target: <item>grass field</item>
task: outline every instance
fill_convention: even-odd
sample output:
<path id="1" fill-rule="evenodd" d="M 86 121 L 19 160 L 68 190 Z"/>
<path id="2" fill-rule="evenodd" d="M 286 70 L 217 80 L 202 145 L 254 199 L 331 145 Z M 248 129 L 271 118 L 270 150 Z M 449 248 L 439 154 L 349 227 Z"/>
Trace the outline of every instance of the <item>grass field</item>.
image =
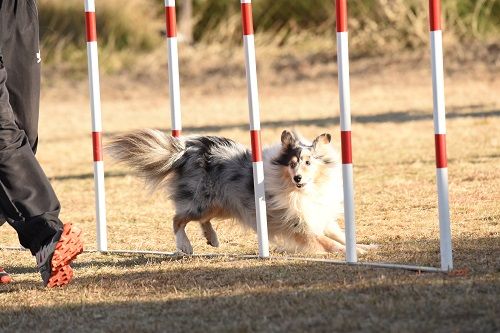
<path id="1" fill-rule="evenodd" d="M 497 66 L 480 63 L 447 66 L 445 82 L 446 91 L 450 195 L 455 271 L 449 274 L 431 274 L 284 260 L 279 258 L 268 260 L 243 259 L 229 256 L 172 258 L 167 256 L 82 254 L 75 263 L 76 279 L 67 288 L 44 290 L 29 252 L 0 250 L 2 265 L 13 275 L 14 283 L 0 287 L 0 332 L 37 331 L 234 332 L 288 331 L 293 332 L 371 331 L 398 332 L 499 332 L 500 324 L 500 73 Z M 398 62 L 383 58 L 353 62 L 352 69 L 353 154 L 355 169 L 357 233 L 359 242 L 379 244 L 379 248 L 359 260 L 439 265 L 439 252 L 430 70 L 425 58 Z M 39 152 L 38 157 L 62 202 L 62 219 L 84 228 L 86 249 L 95 249 L 95 233 L 91 141 L 86 81 L 47 86 L 43 93 Z M 273 80 L 280 72 L 261 76 L 260 92 L 264 145 L 275 142 L 284 128 L 295 128 L 310 137 L 327 131 L 333 134 L 334 144 L 339 147 L 338 104 L 335 65 L 331 63 L 304 68 L 305 64 L 299 63 L 286 80 Z M 105 159 L 109 249 L 176 250 L 171 229 L 172 206 L 159 195 L 149 195 L 140 182 L 125 169 Z M 249 144 L 246 92 L 242 67 L 239 72 L 212 80 L 209 74 L 194 83 L 188 80 L 182 82 L 183 121 L 185 133 L 207 133 L 221 135 Z M 102 78 L 104 138 L 133 129 L 148 127 L 169 130 L 169 117 L 166 72 L 162 72 L 154 85 L 127 81 L 122 78 Z M 217 250 L 206 245 L 196 225 L 187 227 L 196 253 L 256 254 L 256 236 L 225 221 L 215 223 L 221 245 Z M 0 246 L 18 246 L 16 235 L 9 226 L 2 226 L 0 236 Z M 334 259 L 342 259 L 341 255 L 330 255 Z M 310 78 L 302 73 L 317 73 Z"/>

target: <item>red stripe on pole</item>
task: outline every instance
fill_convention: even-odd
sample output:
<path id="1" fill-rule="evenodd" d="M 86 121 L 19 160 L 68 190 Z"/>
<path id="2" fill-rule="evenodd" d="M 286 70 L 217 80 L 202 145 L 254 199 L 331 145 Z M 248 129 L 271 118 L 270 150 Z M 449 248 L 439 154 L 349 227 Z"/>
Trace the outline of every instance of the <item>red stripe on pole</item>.
<path id="1" fill-rule="evenodd" d="M 352 164 L 352 157 L 351 136 L 351 131 L 341 131 L 341 141 L 342 159 L 342 163 L 345 164 Z"/>
<path id="2" fill-rule="evenodd" d="M 337 32 L 346 32 L 347 30 L 347 1 L 345 0 L 336 0 L 335 6 L 336 10 L 336 24 Z"/>
<path id="3" fill-rule="evenodd" d="M 181 135 L 181 130 L 175 130 L 175 129 L 170 132 L 172 132 L 172 136 L 175 137 L 180 137 Z"/>
<path id="4" fill-rule="evenodd" d="M 262 161 L 262 153 L 260 139 L 260 131 L 258 130 L 251 130 L 250 132 L 251 138 L 252 156 L 252 160 L 253 162 L 257 162 Z"/>
<path id="5" fill-rule="evenodd" d="M 439 0 L 429 0 L 429 11 L 430 31 L 442 30 L 441 29 L 441 1 Z"/>
<path id="6" fill-rule="evenodd" d="M 166 31 L 167 37 L 176 37 L 176 16 L 175 7 L 170 6 L 166 6 L 165 9 L 166 27 Z"/>
<path id="7" fill-rule="evenodd" d="M 252 7 L 251 3 L 242 3 L 241 6 L 242 19 L 243 33 L 245 35 L 251 35 L 254 33 L 253 26 Z"/>
<path id="8" fill-rule="evenodd" d="M 102 137 L 101 132 L 92 132 L 93 153 L 93 157 L 94 161 L 101 161 L 103 160 L 102 147 Z"/>
<path id="9" fill-rule="evenodd" d="M 446 134 L 435 134 L 435 140 L 436 162 L 436 167 L 439 168 L 445 168 L 447 167 L 447 163 L 446 142 Z"/>
<path id="10" fill-rule="evenodd" d="M 86 36 L 87 42 L 90 42 L 97 41 L 96 23 L 95 12 L 85 12 L 86 30 Z"/>

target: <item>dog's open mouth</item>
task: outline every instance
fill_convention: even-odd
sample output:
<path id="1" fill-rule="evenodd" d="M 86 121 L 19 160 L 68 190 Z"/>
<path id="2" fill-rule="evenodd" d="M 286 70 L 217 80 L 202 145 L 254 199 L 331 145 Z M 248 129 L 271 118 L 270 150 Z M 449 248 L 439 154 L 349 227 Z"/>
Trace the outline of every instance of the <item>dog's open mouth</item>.
<path id="1" fill-rule="evenodd" d="M 296 186 L 297 188 L 301 188 L 305 186 L 305 184 L 297 183 Z"/>

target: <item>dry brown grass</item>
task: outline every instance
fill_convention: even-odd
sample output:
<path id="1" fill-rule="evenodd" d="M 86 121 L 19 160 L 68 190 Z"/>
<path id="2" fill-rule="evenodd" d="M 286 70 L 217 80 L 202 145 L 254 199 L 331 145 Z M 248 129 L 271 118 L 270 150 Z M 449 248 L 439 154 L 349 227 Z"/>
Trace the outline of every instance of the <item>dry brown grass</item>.
<path id="1" fill-rule="evenodd" d="M 500 122 L 499 75 L 478 64 L 447 71 L 445 84 L 447 101 L 450 196 L 455 266 L 460 274 L 419 274 L 404 271 L 338 266 L 323 263 L 291 262 L 280 259 L 252 260 L 230 257 L 206 258 L 174 258 L 146 255 L 119 255 L 83 254 L 75 264 L 76 279 L 68 288 L 44 290 L 29 253 L 3 250 L 1 264 L 11 272 L 15 282 L 0 288 L 0 331 L 168 331 L 221 331 L 254 332 L 260 331 L 327 332 L 335 331 L 446 332 L 491 332 L 500 330 L 500 168 Z M 353 143 L 355 170 L 357 232 L 359 241 L 379 243 L 381 247 L 361 260 L 439 265 L 438 233 L 433 142 L 432 105 L 429 65 L 416 61 L 406 66 L 380 60 L 353 63 L 352 68 Z M 87 249 L 95 248 L 90 122 L 84 81 L 69 89 L 46 89 L 43 95 L 39 158 L 63 204 L 62 218 L 84 228 Z M 338 104 L 334 65 L 328 64 L 321 67 L 308 67 L 318 73 L 315 81 L 283 70 L 283 75 L 291 75 L 288 83 L 262 79 L 260 90 L 264 144 L 276 141 L 283 128 L 295 127 L 310 137 L 329 130 L 338 144 Z M 141 184 L 124 169 L 105 160 L 110 248 L 174 251 L 175 247 L 171 230 L 172 207 L 159 196 L 149 196 Z M 248 144 L 246 92 L 243 79 L 232 76 L 230 83 L 204 75 L 205 86 L 183 81 L 183 120 L 185 131 L 223 135 Z M 169 129 L 169 115 L 166 85 L 143 86 L 110 78 L 103 78 L 103 122 L 107 135 L 136 128 L 151 127 Z M 188 226 L 196 253 L 256 254 L 256 236 L 222 221 L 216 224 L 222 246 L 215 250 L 205 245 L 197 226 Z M 16 236 L 7 225 L 1 228 L 0 245 L 17 246 Z"/>

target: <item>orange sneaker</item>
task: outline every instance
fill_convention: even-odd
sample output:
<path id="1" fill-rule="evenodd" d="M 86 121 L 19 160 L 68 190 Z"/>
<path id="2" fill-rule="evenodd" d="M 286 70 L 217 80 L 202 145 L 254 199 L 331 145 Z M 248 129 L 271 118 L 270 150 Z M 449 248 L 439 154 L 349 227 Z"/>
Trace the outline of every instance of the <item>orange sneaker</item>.
<path id="1" fill-rule="evenodd" d="M 41 247 L 36 254 L 36 259 L 38 268 L 41 274 L 44 285 L 48 287 L 62 286 L 68 284 L 73 277 L 73 271 L 70 265 L 71 261 L 75 259 L 79 254 L 83 252 L 83 242 L 81 236 L 81 230 L 69 224 L 64 224 L 63 229 L 56 233 L 49 243 Z"/>
<path id="2" fill-rule="evenodd" d="M 7 284 L 11 282 L 12 280 L 12 279 L 8 273 L 7 274 L 1 266 L 0 269 L 0 284 Z"/>

